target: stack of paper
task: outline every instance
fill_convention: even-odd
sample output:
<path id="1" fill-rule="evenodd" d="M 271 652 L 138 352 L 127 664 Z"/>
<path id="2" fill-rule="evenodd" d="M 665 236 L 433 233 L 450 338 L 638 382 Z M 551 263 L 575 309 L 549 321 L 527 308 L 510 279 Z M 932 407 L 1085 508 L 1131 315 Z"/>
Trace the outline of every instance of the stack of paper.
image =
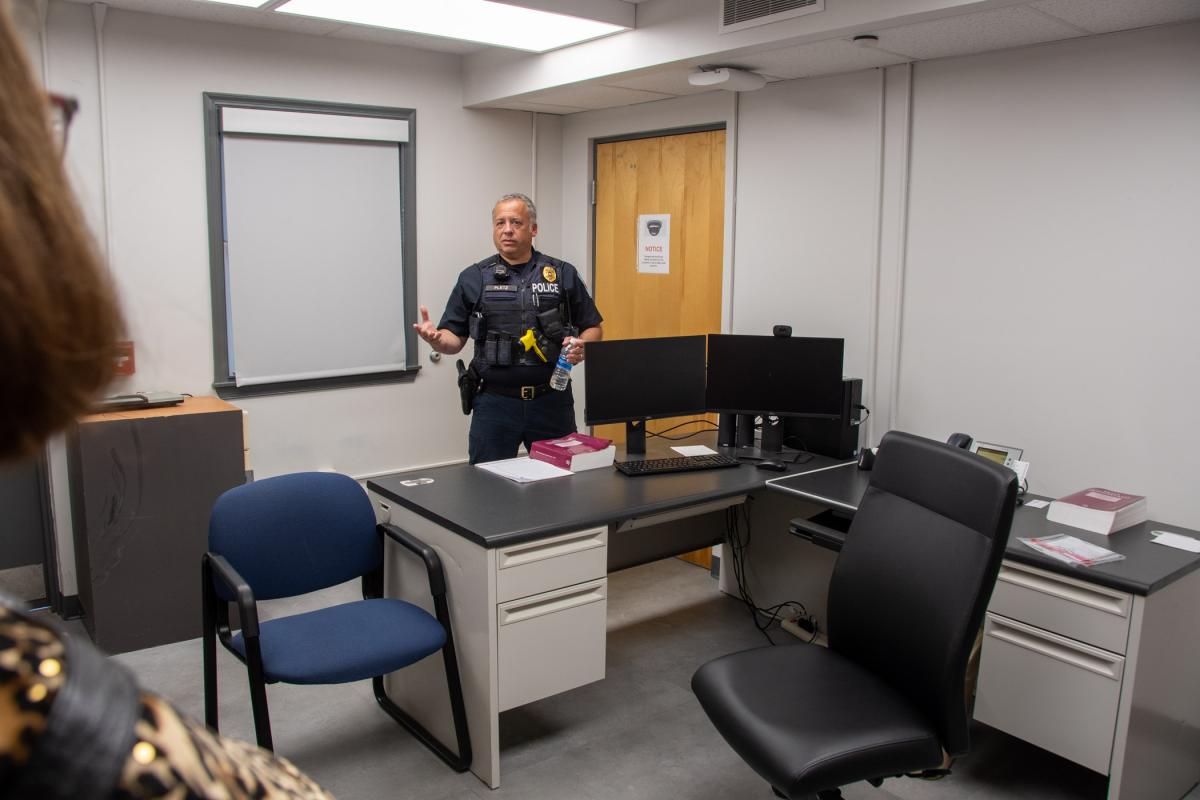
<path id="1" fill-rule="evenodd" d="M 1070 535 L 1060 534 L 1052 536 L 1033 538 L 1021 538 L 1019 541 L 1043 554 L 1067 563 L 1079 566 L 1090 566 L 1125 559 L 1124 555 L 1120 554 Z"/>
<path id="2" fill-rule="evenodd" d="M 573 475 L 570 471 L 545 462 L 532 459 L 528 457 L 515 458 L 476 464 L 477 468 L 490 472 L 518 483 L 526 483 L 535 482 L 552 478 Z"/>

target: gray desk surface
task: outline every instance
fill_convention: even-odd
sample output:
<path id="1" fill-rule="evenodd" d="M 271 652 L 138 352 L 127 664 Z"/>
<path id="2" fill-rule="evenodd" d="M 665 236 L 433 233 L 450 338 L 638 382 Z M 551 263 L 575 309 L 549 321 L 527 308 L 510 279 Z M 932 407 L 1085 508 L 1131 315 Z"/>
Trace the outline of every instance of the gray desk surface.
<path id="1" fill-rule="evenodd" d="M 431 520 L 484 547 L 493 548 L 589 527 L 677 510 L 762 489 L 768 478 L 781 474 L 760 470 L 750 463 L 735 467 L 682 473 L 628 477 L 609 467 L 529 484 L 519 484 L 467 464 L 461 464 L 415 470 L 369 480 L 366 486 L 377 494 Z M 713 444 L 713 434 L 700 434 L 675 443 L 652 438 L 647 445 L 649 458 L 678 455 L 669 450 L 669 445 Z M 789 465 L 789 473 L 839 463 L 827 457 L 814 456 L 803 464 Z M 430 477 L 434 482 L 415 486 L 403 486 L 403 481 Z M 737 455 L 740 451 L 724 448 L 720 451 Z M 619 447 L 617 460 L 627 458 Z"/>
<path id="2" fill-rule="evenodd" d="M 1045 510 L 1019 506 L 1016 511 L 1005 555 L 1007 559 L 1138 595 L 1147 595 L 1168 585 L 1200 567 L 1200 555 L 1152 543 L 1149 531 L 1156 530 L 1175 532 L 1200 538 L 1200 532 L 1173 525 L 1151 521 L 1106 536 L 1048 521 Z M 786 492 L 842 510 L 855 511 L 866 488 L 871 473 L 858 470 L 850 463 L 830 469 L 814 468 L 768 481 L 768 488 Z M 1061 533 L 1069 534 L 1126 555 L 1124 560 L 1088 567 L 1076 567 L 1040 554 L 1017 540 Z"/>

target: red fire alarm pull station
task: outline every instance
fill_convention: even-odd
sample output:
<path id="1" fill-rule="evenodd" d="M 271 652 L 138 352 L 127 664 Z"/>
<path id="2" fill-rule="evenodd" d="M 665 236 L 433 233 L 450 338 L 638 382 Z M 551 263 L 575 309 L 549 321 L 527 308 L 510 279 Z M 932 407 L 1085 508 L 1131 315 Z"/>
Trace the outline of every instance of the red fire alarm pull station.
<path id="1" fill-rule="evenodd" d="M 134 343 L 131 341 L 117 341 L 114 357 L 114 375 L 121 376 L 129 376 L 135 374 L 135 366 Z"/>

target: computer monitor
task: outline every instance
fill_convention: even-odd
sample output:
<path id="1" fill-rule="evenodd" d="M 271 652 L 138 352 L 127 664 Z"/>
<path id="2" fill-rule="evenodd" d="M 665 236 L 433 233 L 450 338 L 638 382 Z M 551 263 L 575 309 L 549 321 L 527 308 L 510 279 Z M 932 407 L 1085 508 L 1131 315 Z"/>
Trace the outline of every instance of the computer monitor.
<path id="1" fill-rule="evenodd" d="M 708 357 L 706 404 L 710 411 L 735 414 L 828 419 L 840 419 L 841 412 L 844 339 L 826 338 L 711 334 L 708 338 Z M 777 426 L 776 436 L 763 443 L 763 449 L 778 450 L 783 426 Z"/>
<path id="2" fill-rule="evenodd" d="M 645 420 L 705 413 L 706 339 L 701 335 L 589 342 L 586 346 L 585 371 L 585 420 L 588 425 L 626 422 L 626 453 L 645 453 Z"/>

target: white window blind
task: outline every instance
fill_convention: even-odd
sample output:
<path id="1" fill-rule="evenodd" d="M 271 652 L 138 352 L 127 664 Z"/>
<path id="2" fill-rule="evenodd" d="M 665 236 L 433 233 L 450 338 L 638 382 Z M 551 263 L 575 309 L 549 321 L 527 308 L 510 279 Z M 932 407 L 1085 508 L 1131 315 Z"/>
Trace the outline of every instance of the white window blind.
<path id="1" fill-rule="evenodd" d="M 396 145 L 379 142 L 321 141 L 225 135 L 224 142 L 227 255 L 231 344 L 230 365 L 238 386 L 389 371 L 405 368 L 399 156 Z"/>

